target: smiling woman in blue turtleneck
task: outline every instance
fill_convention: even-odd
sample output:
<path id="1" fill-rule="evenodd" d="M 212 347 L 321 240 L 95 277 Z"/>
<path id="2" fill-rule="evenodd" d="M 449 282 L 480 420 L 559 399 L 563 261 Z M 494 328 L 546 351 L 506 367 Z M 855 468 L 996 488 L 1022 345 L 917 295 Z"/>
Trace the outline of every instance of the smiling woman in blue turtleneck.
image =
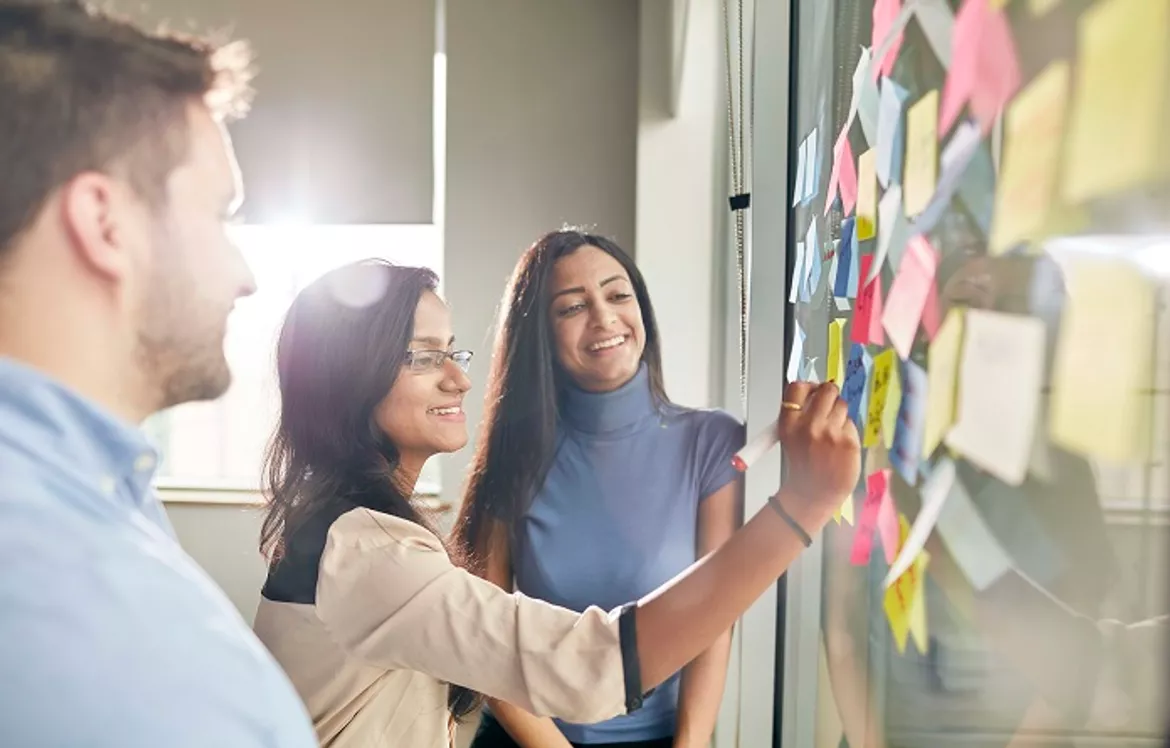
<path id="1" fill-rule="evenodd" d="M 578 611 L 594 605 L 607 609 L 651 592 L 724 542 L 741 523 L 741 486 L 729 459 L 744 441 L 741 423 L 723 411 L 687 409 L 670 403 L 663 388 L 659 336 L 645 282 L 626 252 L 602 237 L 564 230 L 543 236 L 522 256 L 505 297 L 505 316 L 497 341 L 488 388 L 488 407 L 457 532 L 480 573 L 501 586 Z M 641 710 L 600 724 L 580 725 L 538 718 L 514 706 L 493 701 L 474 743 L 475 748 L 542 748 L 602 744 L 669 748 L 708 745 L 722 696 L 730 641 L 730 632 L 649 696 Z"/>

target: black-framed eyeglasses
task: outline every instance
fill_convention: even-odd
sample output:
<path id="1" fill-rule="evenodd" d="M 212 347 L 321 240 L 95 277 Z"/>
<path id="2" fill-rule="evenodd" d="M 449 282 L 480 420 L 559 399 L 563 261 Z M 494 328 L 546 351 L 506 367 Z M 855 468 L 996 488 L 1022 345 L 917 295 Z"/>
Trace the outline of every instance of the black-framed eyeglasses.
<path id="1" fill-rule="evenodd" d="M 449 358 L 463 372 L 468 372 L 474 352 L 467 350 L 446 351 L 438 350 L 412 350 L 407 352 L 405 364 L 412 372 L 426 372 L 440 369 Z"/>

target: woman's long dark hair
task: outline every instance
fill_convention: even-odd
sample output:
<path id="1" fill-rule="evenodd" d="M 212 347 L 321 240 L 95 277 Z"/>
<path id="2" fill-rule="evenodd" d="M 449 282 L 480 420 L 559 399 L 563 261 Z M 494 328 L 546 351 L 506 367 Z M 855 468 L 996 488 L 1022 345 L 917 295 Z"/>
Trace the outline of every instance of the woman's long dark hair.
<path id="1" fill-rule="evenodd" d="M 365 260 L 333 270 L 299 292 L 286 317 L 277 346 L 277 364 L 281 401 L 279 420 L 265 458 L 263 490 L 268 502 L 261 532 L 261 549 L 272 562 L 278 561 L 296 530 L 317 513 L 343 506 L 362 505 L 434 529 L 409 499 L 414 488 L 398 474 L 399 453 L 375 422 L 375 409 L 391 388 L 403 366 L 414 327 L 415 310 L 423 294 L 437 287 L 437 277 L 429 269 L 396 266 L 380 260 Z M 455 686 L 450 691 L 451 711 L 461 717 L 475 707 L 476 694 Z"/>
<path id="2" fill-rule="evenodd" d="M 550 282 L 555 262 L 585 246 L 595 247 L 615 258 L 629 276 L 641 311 L 645 333 L 642 360 L 647 364 L 651 389 L 660 404 L 669 404 L 663 385 L 660 338 L 645 280 L 630 256 L 606 237 L 567 229 L 546 234 L 525 251 L 515 268 L 504 295 L 487 384 L 485 411 L 454 536 L 466 566 L 476 573 L 484 574 L 492 519 L 501 520 L 511 531 L 529 506 L 554 455 L 560 390 L 571 381 L 556 360 L 552 330 Z"/>

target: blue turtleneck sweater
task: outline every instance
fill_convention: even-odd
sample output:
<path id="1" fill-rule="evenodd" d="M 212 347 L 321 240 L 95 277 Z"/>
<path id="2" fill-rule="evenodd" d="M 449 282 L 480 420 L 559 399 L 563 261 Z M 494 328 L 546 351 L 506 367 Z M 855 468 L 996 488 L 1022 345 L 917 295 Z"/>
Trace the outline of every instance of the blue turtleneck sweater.
<path id="1" fill-rule="evenodd" d="M 513 561 L 517 589 L 527 595 L 578 611 L 594 604 L 608 610 L 639 598 L 673 578 L 696 560 L 697 514 L 700 502 L 736 478 L 730 459 L 744 442 L 743 426 L 732 416 L 719 410 L 698 410 L 654 403 L 645 364 L 634 379 L 616 391 L 598 394 L 572 389 L 562 393 L 557 451 L 549 473 L 518 529 Z M 677 674 L 647 698 L 642 709 L 600 724 L 585 726 L 557 722 L 568 739 L 576 743 L 602 743 L 650 740 L 674 734 L 678 694 Z"/>

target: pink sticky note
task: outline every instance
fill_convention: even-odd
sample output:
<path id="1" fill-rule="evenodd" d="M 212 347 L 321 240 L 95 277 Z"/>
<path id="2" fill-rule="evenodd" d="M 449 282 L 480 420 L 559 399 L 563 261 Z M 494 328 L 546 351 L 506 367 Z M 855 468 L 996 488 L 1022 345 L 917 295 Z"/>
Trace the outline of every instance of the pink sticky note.
<path id="1" fill-rule="evenodd" d="M 922 315 L 922 326 L 926 334 L 928 341 L 932 341 L 937 333 L 941 322 L 941 312 L 939 303 L 937 286 L 931 282 L 930 289 Z"/>
<path id="2" fill-rule="evenodd" d="M 874 532 L 878 527 L 879 515 L 885 498 L 888 493 L 889 470 L 886 469 L 872 474 L 868 477 L 866 494 L 857 524 L 850 560 L 852 565 L 863 565 L 868 564 L 872 549 Z M 895 532 L 898 530 L 897 521 L 895 517 Z"/>
<path id="3" fill-rule="evenodd" d="M 985 134 L 989 131 L 996 117 L 1020 86 L 1021 76 L 1010 26 L 1002 9 L 992 9 L 988 0 L 965 0 L 954 22 L 952 63 L 944 89 L 940 110 L 939 135 L 945 134 L 955 122 L 964 105 L 970 103 L 971 112 Z"/>
<path id="4" fill-rule="evenodd" d="M 881 322 L 883 304 L 881 286 L 881 278 L 880 273 L 869 283 L 859 287 L 851 332 L 851 341 L 862 344 L 884 344 L 884 335 Z M 860 257 L 859 278 L 865 279 L 874 260 L 873 254 Z"/>
<path id="5" fill-rule="evenodd" d="M 886 485 L 877 514 L 876 523 L 887 564 L 893 564 L 899 549 L 900 537 L 900 527 L 893 497 L 889 491 L 888 480 L 890 471 L 887 469 L 880 472 L 885 474 Z"/>
<path id="6" fill-rule="evenodd" d="M 852 212 L 856 203 L 858 187 L 858 180 L 856 166 L 848 138 L 849 123 L 845 124 L 833 148 L 834 160 L 830 176 L 829 186 L 823 214 L 827 215 L 839 191 L 842 203 L 843 213 L 847 215 Z"/>
<path id="7" fill-rule="evenodd" d="M 924 236 L 918 235 L 911 239 L 885 303 L 882 324 L 893 346 L 904 361 L 909 357 L 927 301 L 934 284 L 937 262 L 937 253 Z"/>
<path id="8" fill-rule="evenodd" d="M 876 0 L 872 14 L 873 28 L 871 49 L 876 53 L 885 39 L 902 9 L 901 0 Z M 899 31 L 883 58 L 871 67 L 871 76 L 875 80 L 880 76 L 889 76 L 892 72 L 903 38 L 903 32 Z"/>

